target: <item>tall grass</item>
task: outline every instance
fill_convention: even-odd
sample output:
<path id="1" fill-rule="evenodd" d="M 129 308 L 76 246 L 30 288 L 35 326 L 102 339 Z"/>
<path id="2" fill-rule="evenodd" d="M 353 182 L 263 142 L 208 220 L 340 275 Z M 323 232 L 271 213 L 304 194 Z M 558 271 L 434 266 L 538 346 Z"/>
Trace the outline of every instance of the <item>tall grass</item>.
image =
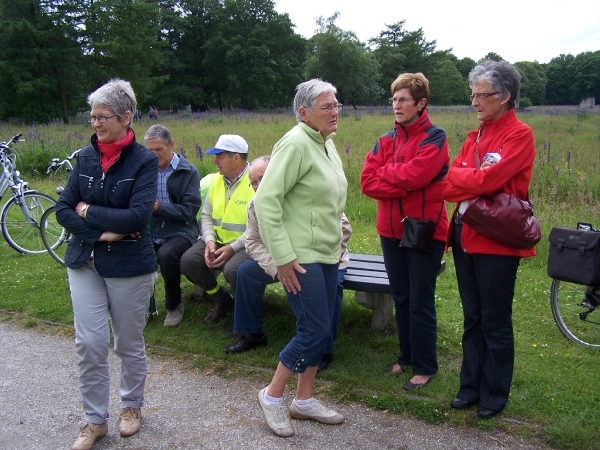
<path id="1" fill-rule="evenodd" d="M 428 389 L 406 396 L 401 388 L 406 378 L 385 376 L 385 368 L 396 359 L 399 348 L 393 324 L 382 332 L 370 329 L 370 311 L 356 304 L 352 292 L 346 292 L 334 362 L 319 378 L 329 381 L 319 388 L 341 400 L 357 400 L 371 406 L 411 415 L 429 421 L 509 430 L 563 448 L 599 448 L 600 375 L 597 351 L 577 346 L 562 337 L 553 321 L 548 303 L 550 283 L 545 271 L 548 246 L 545 238 L 537 246 L 538 256 L 523 261 L 519 270 L 514 303 L 514 321 L 516 344 L 515 376 L 508 406 L 498 420 L 481 421 L 471 412 L 453 411 L 447 406 L 457 390 L 461 356 L 462 315 L 451 254 L 446 254 L 447 271 L 439 277 L 436 298 L 439 327 L 440 372 Z M 578 219 L 600 225 L 600 177 L 598 173 L 600 154 L 600 115 L 596 112 L 534 108 L 531 113 L 521 114 L 520 118 L 534 128 L 537 154 L 530 194 L 545 236 L 556 225 L 574 225 Z M 195 364 L 224 375 L 239 376 L 240 372 L 266 380 L 277 361 L 277 354 L 294 332 L 294 321 L 280 287 L 274 284 L 266 293 L 265 323 L 269 346 L 239 355 L 224 355 L 222 347 L 233 341 L 230 321 L 214 325 L 203 324 L 202 319 L 211 306 L 187 300 L 194 287 L 185 280 L 181 283 L 187 299 L 184 322 L 176 329 L 163 329 L 161 320 L 153 321 L 146 330 L 147 343 L 195 355 Z M 0 240 L 0 277 L 0 309 L 21 312 L 30 317 L 71 324 L 72 318 L 65 272 L 48 256 L 21 256 Z M 161 116 L 160 121 L 172 130 L 177 148 L 205 174 L 214 171 L 213 158 L 204 156 L 200 161 L 198 149 L 206 150 L 212 147 L 221 133 L 236 133 L 245 137 L 250 147 L 250 159 L 270 152 L 273 145 L 296 121 L 288 110 L 258 114 L 241 113 Z M 351 252 L 381 254 L 374 224 L 376 203 L 360 194 L 359 179 L 364 157 L 380 135 L 392 127 L 393 118 L 389 108 L 365 108 L 342 113 L 335 143 L 345 166 L 349 187 L 346 211 L 355 231 L 348 245 Z M 27 141 L 15 146 L 20 155 L 20 168 L 32 187 L 48 193 L 54 192 L 52 182 L 41 175 L 52 156 L 61 157 L 86 144 L 92 131 L 82 118 L 80 124 L 20 127 L 14 124 L 0 124 L 0 135 L 3 140 L 22 131 Z M 468 108 L 432 108 L 430 113 L 434 122 L 447 130 L 452 158 L 458 153 L 468 131 L 478 126 L 475 116 Z M 133 125 L 139 141 L 150 124 L 146 119 Z M 156 291 L 158 307 L 164 318 L 164 295 L 160 280 Z"/>

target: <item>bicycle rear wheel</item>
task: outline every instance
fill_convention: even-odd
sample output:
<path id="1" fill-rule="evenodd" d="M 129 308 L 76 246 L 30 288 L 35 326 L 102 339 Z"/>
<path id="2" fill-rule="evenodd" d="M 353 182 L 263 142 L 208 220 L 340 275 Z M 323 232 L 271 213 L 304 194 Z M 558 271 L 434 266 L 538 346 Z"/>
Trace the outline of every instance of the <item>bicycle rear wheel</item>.
<path id="1" fill-rule="evenodd" d="M 56 219 L 56 206 L 53 206 L 44 212 L 40 221 L 40 231 L 42 240 L 49 254 L 58 262 L 64 266 L 64 257 L 71 236 L 69 232 L 58 223 Z"/>
<path id="2" fill-rule="evenodd" d="M 33 191 L 29 191 L 24 194 L 24 205 L 33 219 L 33 223 L 27 220 L 16 198 L 12 197 L 7 203 L 2 211 L 1 224 L 2 233 L 7 242 L 12 248 L 21 253 L 31 254 L 46 253 L 46 248 L 43 243 L 39 229 L 39 223 L 44 212 L 56 203 L 54 199 L 47 195 Z"/>
<path id="3" fill-rule="evenodd" d="M 600 307 L 595 303 L 600 303 L 586 296 L 587 286 L 567 282 L 554 279 L 552 283 L 550 301 L 551 307 L 555 322 L 563 335 L 573 342 L 581 345 L 600 349 Z"/>

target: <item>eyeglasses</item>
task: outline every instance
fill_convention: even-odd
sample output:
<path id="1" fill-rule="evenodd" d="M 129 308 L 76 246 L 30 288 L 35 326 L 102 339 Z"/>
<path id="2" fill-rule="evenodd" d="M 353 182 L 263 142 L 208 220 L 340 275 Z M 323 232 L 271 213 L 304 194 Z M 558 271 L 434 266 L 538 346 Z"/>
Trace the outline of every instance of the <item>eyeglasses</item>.
<path id="1" fill-rule="evenodd" d="M 390 104 L 397 103 L 405 104 L 410 102 L 414 103 L 415 101 L 415 100 L 411 98 L 399 97 L 401 98 L 391 97 L 389 100 Z"/>
<path id="2" fill-rule="evenodd" d="M 325 105 L 318 108 L 319 109 L 324 112 L 328 112 L 327 113 L 331 112 L 334 108 L 339 112 L 342 110 L 343 106 L 342 102 L 337 104 L 331 105 Z"/>
<path id="3" fill-rule="evenodd" d="M 499 93 L 497 92 L 494 92 L 490 93 L 481 93 L 471 94 L 470 96 L 470 100 L 473 101 L 474 99 L 481 100 L 491 96 L 496 95 Z"/>
<path id="4" fill-rule="evenodd" d="M 258 185 L 259 185 L 263 178 L 263 175 L 256 180 L 250 182 L 250 186 L 255 189 L 257 189 Z"/>
<path id="5" fill-rule="evenodd" d="M 102 124 L 107 122 L 108 120 L 109 119 L 113 117 L 118 116 L 118 114 L 112 114 L 114 115 L 106 116 L 101 116 L 95 117 L 97 116 L 91 116 L 89 121 L 88 119 L 88 123 L 93 123 L 96 121 Z"/>

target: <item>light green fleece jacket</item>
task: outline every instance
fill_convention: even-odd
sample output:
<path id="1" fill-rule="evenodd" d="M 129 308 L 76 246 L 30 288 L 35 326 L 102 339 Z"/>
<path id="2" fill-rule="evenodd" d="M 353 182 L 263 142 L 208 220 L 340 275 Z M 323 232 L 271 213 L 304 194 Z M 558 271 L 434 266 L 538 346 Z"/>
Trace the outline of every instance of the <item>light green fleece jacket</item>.
<path id="1" fill-rule="evenodd" d="M 335 133 L 331 134 L 326 138 L 303 123 L 299 123 L 281 138 L 274 146 L 269 164 L 254 198 L 254 204 L 263 240 L 277 267 L 295 260 L 300 264 L 314 263 L 335 264 L 339 262 L 342 235 L 341 226 L 341 215 L 345 208 L 347 184 L 341 160 L 331 139 Z"/>

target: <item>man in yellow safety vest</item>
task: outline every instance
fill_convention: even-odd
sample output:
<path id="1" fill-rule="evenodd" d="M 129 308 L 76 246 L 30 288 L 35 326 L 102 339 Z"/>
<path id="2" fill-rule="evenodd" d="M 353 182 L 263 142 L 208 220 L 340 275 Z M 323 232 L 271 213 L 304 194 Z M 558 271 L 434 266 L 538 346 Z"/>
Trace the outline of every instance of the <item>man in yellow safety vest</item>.
<path id="1" fill-rule="evenodd" d="M 249 182 L 247 157 L 248 145 L 242 137 L 237 135 L 221 135 L 214 148 L 205 152 L 216 156 L 214 162 L 218 169 L 220 175 L 212 177 L 201 213 L 201 237 L 181 258 L 181 272 L 193 283 L 201 287 L 213 303 L 213 308 L 203 320 L 207 323 L 216 323 L 233 310 L 234 301 L 232 295 L 221 287 L 216 280 L 213 270 L 222 270 L 225 278 L 234 293 L 238 267 L 250 257 L 246 254 L 243 236 L 246 226 L 248 202 L 252 199 L 254 192 Z"/>

